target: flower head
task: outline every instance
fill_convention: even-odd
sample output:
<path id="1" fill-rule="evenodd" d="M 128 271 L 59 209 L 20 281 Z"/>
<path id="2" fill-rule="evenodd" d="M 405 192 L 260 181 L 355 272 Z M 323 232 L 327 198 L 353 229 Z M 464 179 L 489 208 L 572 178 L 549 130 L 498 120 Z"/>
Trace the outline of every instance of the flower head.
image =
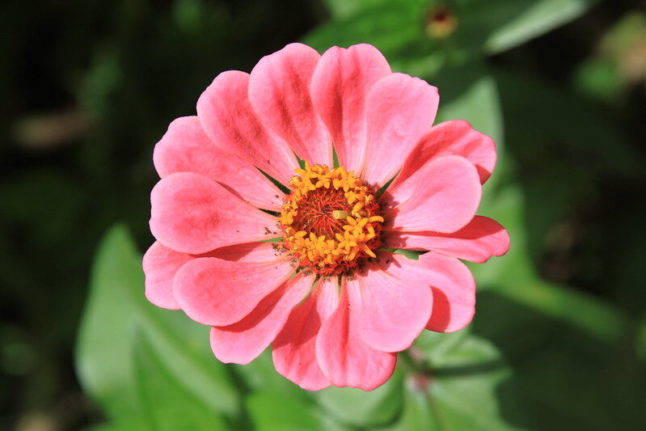
<path id="1" fill-rule="evenodd" d="M 371 45 L 356 45 L 346 49 L 333 47 L 321 55 L 303 44 L 292 44 L 260 60 L 250 74 L 231 70 L 218 75 L 197 102 L 197 116 L 175 119 L 154 150 L 154 162 L 161 179 L 152 192 L 151 231 L 157 240 L 144 255 L 147 299 L 161 308 L 182 309 L 191 319 L 211 327 L 211 346 L 216 357 L 224 362 L 248 364 L 271 344 L 276 371 L 304 388 L 314 390 L 333 385 L 373 389 L 387 380 L 394 370 L 397 352 L 407 349 L 423 329 L 444 332 L 458 331 L 473 319 L 476 287 L 472 275 L 460 259 L 482 262 L 507 250 L 510 238 L 499 223 L 476 214 L 482 187 L 494 167 L 496 156 L 494 142 L 462 121 L 449 121 L 432 127 L 439 100 L 436 89 L 420 79 L 391 71 L 384 57 Z M 397 248 L 423 252 L 416 261 L 395 252 Z"/>

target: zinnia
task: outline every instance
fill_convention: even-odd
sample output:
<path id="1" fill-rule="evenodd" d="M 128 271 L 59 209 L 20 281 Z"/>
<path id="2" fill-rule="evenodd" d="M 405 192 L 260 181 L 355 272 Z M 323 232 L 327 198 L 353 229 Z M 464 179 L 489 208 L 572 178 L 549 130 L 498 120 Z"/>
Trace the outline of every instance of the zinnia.
<path id="1" fill-rule="evenodd" d="M 510 239 L 501 225 L 488 218 L 475 215 L 481 196 L 481 186 L 491 174 L 496 158 L 494 142 L 462 121 L 447 121 L 431 128 L 439 104 L 437 89 L 417 78 L 393 72 L 377 48 L 364 44 L 345 49 L 333 47 L 321 55 L 303 44 L 292 44 L 260 60 L 250 74 L 233 70 L 219 74 L 197 101 L 197 115 L 175 119 L 154 150 L 154 162 L 161 179 L 151 193 L 152 212 L 150 226 L 156 241 L 144 256 L 147 298 L 158 307 L 183 310 L 192 320 L 212 327 L 210 341 L 215 356 L 223 362 L 247 364 L 271 344 L 274 365 L 279 373 L 307 390 L 318 390 L 330 385 L 374 389 L 386 381 L 394 370 L 397 352 L 407 349 L 423 329 L 448 333 L 463 328 L 474 316 L 475 284 L 472 275 L 460 259 L 481 262 L 506 252 Z M 416 261 L 398 253 L 396 249 L 423 251 Z"/>

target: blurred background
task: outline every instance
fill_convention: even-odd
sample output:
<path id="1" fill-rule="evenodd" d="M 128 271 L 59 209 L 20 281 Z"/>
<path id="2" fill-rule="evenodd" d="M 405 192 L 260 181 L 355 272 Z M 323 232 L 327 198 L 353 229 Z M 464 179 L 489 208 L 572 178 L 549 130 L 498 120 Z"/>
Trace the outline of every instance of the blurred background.
<path id="1" fill-rule="evenodd" d="M 0 429 L 27 431 L 94 430 L 366 430 L 644 429 L 646 337 L 646 144 L 646 2 L 642 0 L 174 0 L 56 0 L 26 1 L 6 0 L 2 5 L 0 48 Z M 477 317 L 469 329 L 452 335 L 425 334 L 400 364 L 394 379 L 373 393 L 334 389 L 306 394 L 274 372 L 267 354 L 246 367 L 220 365 L 209 353 L 206 333 L 180 314 L 156 309 L 144 301 L 139 256 L 152 241 L 148 228 L 150 190 L 157 179 L 152 164 L 152 148 L 173 118 L 194 114 L 197 97 L 219 72 L 230 69 L 249 71 L 259 58 L 299 39 L 320 50 L 367 41 L 381 49 L 396 70 L 420 76 L 440 89 L 440 120 L 462 118 L 496 139 L 500 152 L 498 168 L 487 186 L 480 213 L 501 221 L 511 233 L 512 249 L 507 256 L 473 267 L 479 287 Z"/>

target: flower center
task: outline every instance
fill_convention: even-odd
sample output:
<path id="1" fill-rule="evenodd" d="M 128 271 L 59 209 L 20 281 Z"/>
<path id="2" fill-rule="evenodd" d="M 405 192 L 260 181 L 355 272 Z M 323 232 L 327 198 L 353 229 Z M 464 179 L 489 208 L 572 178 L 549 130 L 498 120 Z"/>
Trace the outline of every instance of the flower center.
<path id="1" fill-rule="evenodd" d="M 304 169 L 298 169 L 290 181 L 292 193 L 286 197 L 280 217 L 280 222 L 284 233 L 282 246 L 293 254 L 299 261 L 301 267 L 310 269 L 319 275 L 330 275 L 347 274 L 355 269 L 368 259 L 377 257 L 374 252 L 381 244 L 380 236 L 383 219 L 379 214 L 379 206 L 372 189 L 361 180 L 341 167 L 333 169 L 323 165 L 310 166 L 306 163 Z"/>

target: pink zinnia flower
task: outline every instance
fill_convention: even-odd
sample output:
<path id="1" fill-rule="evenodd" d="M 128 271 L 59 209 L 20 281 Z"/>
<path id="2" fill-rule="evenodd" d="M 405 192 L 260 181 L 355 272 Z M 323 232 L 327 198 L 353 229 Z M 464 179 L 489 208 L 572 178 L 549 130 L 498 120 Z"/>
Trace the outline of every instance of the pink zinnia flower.
<path id="1" fill-rule="evenodd" d="M 151 231 L 157 240 L 146 253 L 143 264 L 146 275 L 146 297 L 158 307 L 183 310 L 192 320 L 211 327 L 211 346 L 216 357 L 226 363 L 248 364 L 271 344 L 276 371 L 306 389 L 317 390 L 331 385 L 373 389 L 385 382 L 393 372 L 397 352 L 407 349 L 423 329 L 442 332 L 458 331 L 473 319 L 476 289 L 472 275 L 460 259 L 480 262 L 505 253 L 510 239 L 501 225 L 488 218 L 475 215 L 481 196 L 481 186 L 491 174 L 496 158 L 494 142 L 462 121 L 450 121 L 431 127 L 440 101 L 436 89 L 418 78 L 392 72 L 385 58 L 371 45 L 358 45 L 345 49 L 333 47 L 321 55 L 306 45 L 292 44 L 260 60 L 250 74 L 231 70 L 218 75 L 197 102 L 197 116 L 175 119 L 154 150 L 154 162 L 161 179 L 152 192 Z M 392 248 L 427 251 L 416 260 L 391 252 Z M 286 195 L 268 177 L 290 188 Z M 384 193 L 381 188 L 394 178 Z"/>

